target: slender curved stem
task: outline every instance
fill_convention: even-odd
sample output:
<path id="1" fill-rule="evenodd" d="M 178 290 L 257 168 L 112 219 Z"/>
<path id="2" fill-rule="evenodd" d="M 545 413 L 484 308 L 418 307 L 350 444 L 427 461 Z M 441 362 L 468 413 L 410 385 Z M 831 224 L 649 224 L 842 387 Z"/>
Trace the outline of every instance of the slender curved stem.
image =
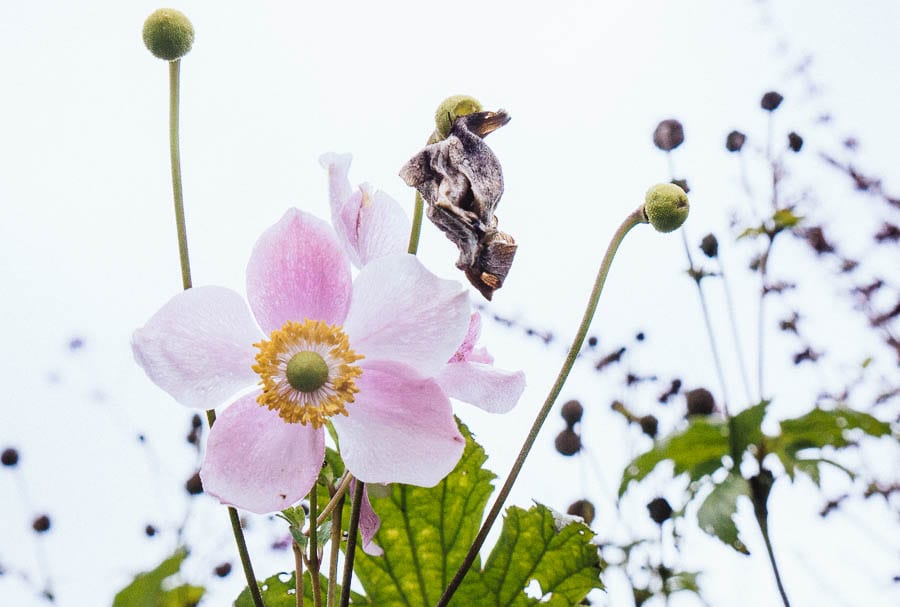
<path id="1" fill-rule="evenodd" d="M 303 569 L 303 557 L 302 550 L 295 540 L 292 543 L 292 548 L 295 559 L 295 570 L 296 574 L 295 581 L 295 591 L 296 599 L 295 601 L 296 607 L 303 607 L 304 603 L 304 592 Z"/>
<path id="2" fill-rule="evenodd" d="M 780 573 L 777 565 L 769 535 L 766 517 L 757 510 L 756 514 L 756 518 L 761 531 L 775 578 L 776 582 L 784 607 L 790 607 L 790 603 L 781 579 Z"/>
<path id="3" fill-rule="evenodd" d="M 348 531 L 347 545 L 345 551 L 345 562 L 342 581 L 340 607 L 348 607 L 350 599 L 350 591 L 356 547 L 361 507 L 365 488 L 365 484 L 357 479 L 353 493 L 353 498 Z"/>
<path id="4" fill-rule="evenodd" d="M 176 225 L 183 289 L 188 290 L 192 285 L 184 209 L 180 160 L 179 131 L 180 71 L 180 60 L 169 61 L 169 86 L 170 90 L 169 107 L 169 133 L 171 168 Z M 255 576 L 238 514 L 235 508 L 228 507 L 232 530 L 245 575 L 255 607 L 265 607 Z M 206 411 L 207 420 L 211 429 L 216 419 L 215 411 L 211 409 Z"/>
<path id="5" fill-rule="evenodd" d="M 335 497 L 339 496 L 336 507 L 333 507 L 331 537 L 331 548 L 329 566 L 327 600 L 326 607 L 334 607 L 337 598 L 335 595 L 337 578 L 338 560 L 340 551 L 343 509 L 345 500 L 345 492 L 340 492 L 340 494 L 335 493 Z M 347 479 L 351 478 L 348 473 Z"/>
<path id="6" fill-rule="evenodd" d="M 170 86 L 169 113 L 169 130 L 171 171 L 177 234 L 183 287 L 186 291 L 192 286 L 184 210 L 180 162 L 179 127 L 180 72 L 180 60 L 169 61 L 169 82 Z"/>
<path id="7" fill-rule="evenodd" d="M 740 372 L 747 402 L 749 404 L 753 402 L 753 398 L 745 360 L 736 320 L 735 307 L 728 279 L 719 253 L 717 256 L 717 261 L 725 295 L 727 304 L 730 327 L 737 355 Z M 763 398 L 760 394 L 757 401 Z"/>
<path id="8" fill-rule="evenodd" d="M 598 304 L 599 298 L 617 250 L 627 233 L 638 224 L 646 223 L 642 206 L 630 214 L 622 223 L 613 235 L 602 261 L 582 319 L 568 354 L 551 389 L 532 426 L 513 465 L 478 534 L 458 570 L 440 598 L 437 607 L 446 607 L 474 562 L 491 528 L 499 515 L 506 500 L 542 427 L 574 365 L 585 339 Z"/>
<path id="9" fill-rule="evenodd" d="M 716 370 L 722 393 L 722 403 L 725 416 L 729 417 L 727 386 L 713 329 L 705 294 L 702 286 L 700 277 L 693 263 L 693 259 L 691 255 L 685 231 L 681 230 L 684 249 L 687 257 L 690 268 L 690 273 L 693 278 L 698 290 L 705 325 Z"/>
<path id="10" fill-rule="evenodd" d="M 320 581 L 319 578 L 320 564 L 318 552 L 318 537 L 317 516 L 318 512 L 317 501 L 317 487 L 315 484 L 309 494 L 310 510 L 309 553 L 309 571 L 312 585 L 315 607 L 321 607 Z"/>
<path id="11" fill-rule="evenodd" d="M 353 478 L 349 473 L 345 473 L 345 474 L 330 500 L 328 504 L 322 510 L 319 514 L 316 520 L 316 527 L 321 526 L 335 508 L 337 506 L 341 503 L 350 484 Z"/>

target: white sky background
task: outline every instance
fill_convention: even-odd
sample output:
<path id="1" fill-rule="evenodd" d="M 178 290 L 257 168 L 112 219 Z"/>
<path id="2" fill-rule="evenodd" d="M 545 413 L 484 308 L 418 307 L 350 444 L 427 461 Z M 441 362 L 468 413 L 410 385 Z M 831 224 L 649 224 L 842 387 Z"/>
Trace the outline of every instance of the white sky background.
<path id="1" fill-rule="evenodd" d="M 675 154 L 676 172 L 690 181 L 692 212 L 687 228 L 692 245 L 707 231 L 717 231 L 726 254 L 730 211 L 747 204 L 739 188 L 737 159 L 723 152 L 724 134 L 737 127 L 760 140 L 767 127 L 758 97 L 774 87 L 787 97 L 776 117 L 776 133 L 798 130 L 810 146 L 792 160 L 798 174 L 819 169 L 814 154 L 853 134 L 862 141 L 861 162 L 898 192 L 896 99 L 900 98 L 896 34 L 900 8 L 895 2 L 782 2 L 767 24 L 758 2 L 639 2 L 374 3 L 180 2 L 197 31 L 195 46 L 182 65 L 182 162 L 194 283 L 243 288 L 245 264 L 255 238 L 292 204 L 327 218 L 327 183 L 316 158 L 327 151 L 354 153 L 351 179 L 385 189 L 411 211 L 412 193 L 395 174 L 427 139 L 436 103 L 451 93 L 472 93 L 489 108 L 507 108 L 513 121 L 487 140 L 505 166 L 506 191 L 498 212 L 503 229 L 516 237 L 520 249 L 507 283 L 495 298 L 494 311 L 571 338 L 608 237 L 652 183 L 668 180 L 667 160 L 651 143 L 652 128 L 663 118 L 679 117 L 688 140 Z M 60 605 L 106 605 L 135 572 L 153 567 L 175 544 L 174 530 L 186 514 L 181 484 L 194 470 L 193 452 L 184 441 L 190 414 L 150 383 L 130 357 L 129 334 L 180 288 L 167 151 L 167 67 L 144 49 L 139 31 L 154 2 L 6 2 L 0 5 L 0 275 L 2 290 L 0 445 L 20 448 L 26 494 L 5 468 L 0 475 L 0 604 L 42 605 L 18 574 L 27 571 L 41 588 L 40 562 L 46 562 Z M 895 516 L 882 501 L 856 502 L 824 522 L 815 515 L 826 500 L 805 481 L 775 485 L 770 526 L 788 592 L 796 605 L 888 604 L 895 601 L 900 539 Z M 644 228 L 629 236 L 619 253 L 593 326 L 603 349 L 628 343 L 640 328 L 649 336 L 632 361 L 637 369 L 717 389 L 694 287 L 685 276 L 681 238 Z M 532 498 L 561 509 L 586 494 L 599 504 L 597 530 L 627 538 L 603 496 L 615 487 L 625 461 L 649 444 L 607 409 L 624 389 L 584 368 L 576 372 L 561 399 L 580 397 L 587 407 L 584 441 L 602 469 L 600 481 L 589 456 L 563 460 L 552 448 L 563 422 L 553 413 L 510 503 L 527 506 Z M 499 419 L 458 407 L 488 450 L 490 468 L 504 476 L 563 356 L 559 340 L 550 349 L 485 320 L 484 340 L 502 367 L 526 369 L 530 385 L 516 412 Z M 704 570 L 703 591 L 711 605 L 775 605 L 776 589 L 748 503 L 737 521 L 753 557 L 741 557 L 704 534 L 688 533 L 682 553 L 665 552 L 670 565 Z M 225 604 L 243 586 L 225 511 L 204 497 L 194 500 L 188 533 L 197 546 L 186 578 L 204 582 L 212 565 L 231 560 L 232 576 L 209 581 L 209 605 Z M 786 363 L 793 350 L 773 336 L 768 369 L 776 419 L 805 411 L 818 386 L 838 387 L 842 379 Z M 839 322 L 850 305 L 828 292 L 809 309 L 808 334 L 834 340 L 830 354 L 849 369 L 873 350 L 859 340 L 861 326 Z M 833 197 L 822 217 L 840 222 L 838 230 L 879 221 L 865 212 L 883 208 L 852 193 L 849 184 L 832 173 L 813 185 Z M 646 538 L 656 533 L 643 504 L 662 492 L 676 505 L 680 487 L 659 474 L 625 499 L 626 527 Z M 292 566 L 290 553 L 268 554 L 276 526 L 258 518 L 250 534 L 259 577 Z M 431 270 L 455 278 L 453 245 L 426 223 L 421 256 Z M 740 318 L 755 319 L 756 282 L 739 273 L 748 254 L 731 250 Z M 897 449 L 884 441 L 853 459 L 886 478 L 898 478 Z M 821 94 L 814 97 L 790 71 L 810 52 Z M 598 604 L 629 605 L 624 581 L 611 573 Z M 29 521 L 44 510 L 53 518 L 53 532 L 35 539 Z M 755 349 L 755 320 L 741 324 L 748 360 Z M 740 385 L 733 357 L 726 357 L 733 401 Z M 882 352 L 875 367 L 896 377 L 896 363 Z M 838 476 L 826 478 L 826 497 L 847 489 Z M 85 339 L 85 349 L 72 355 L 66 345 L 75 335 Z M 635 409 L 654 411 L 655 386 Z M 142 535 L 148 521 L 164 530 L 151 541 Z M 812 125 L 823 110 L 836 118 L 828 127 Z M 672 606 L 698 604 L 692 597 L 674 597 Z M 675 423 L 679 399 L 661 427 Z"/>

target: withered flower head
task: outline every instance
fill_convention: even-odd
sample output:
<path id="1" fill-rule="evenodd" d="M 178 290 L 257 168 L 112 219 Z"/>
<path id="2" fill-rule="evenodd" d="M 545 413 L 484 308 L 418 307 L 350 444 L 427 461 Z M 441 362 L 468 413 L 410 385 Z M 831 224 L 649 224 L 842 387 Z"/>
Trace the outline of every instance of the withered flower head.
<path id="1" fill-rule="evenodd" d="M 501 287 L 511 266 L 517 246 L 511 236 L 497 229 L 498 220 L 494 213 L 503 192 L 503 176 L 499 161 L 483 140 L 485 136 L 509 122 L 510 118 L 504 110 L 493 112 L 477 112 L 457 117 L 454 121 L 449 135 L 441 141 L 428 145 L 401 168 L 400 175 L 408 185 L 416 188 L 427 203 L 427 217 L 458 247 L 460 255 L 456 264 L 486 299 L 491 300 L 494 291 Z"/>

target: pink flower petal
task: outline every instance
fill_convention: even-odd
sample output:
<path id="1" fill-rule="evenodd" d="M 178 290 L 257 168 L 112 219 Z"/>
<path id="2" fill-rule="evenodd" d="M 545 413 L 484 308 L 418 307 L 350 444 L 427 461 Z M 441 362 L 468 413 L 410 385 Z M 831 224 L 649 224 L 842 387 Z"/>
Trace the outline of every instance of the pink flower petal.
<path id="1" fill-rule="evenodd" d="M 351 276 L 348 261 L 328 224 L 313 216 L 292 208 L 276 224 L 265 231 L 257 241 L 247 268 L 247 292 L 250 306 L 264 332 L 268 333 L 283 326 L 288 321 L 321 320 L 331 324 L 343 322 L 350 302 Z"/>
<path id="2" fill-rule="evenodd" d="M 167 303 L 141 328 L 135 331 L 132 338 L 132 350 L 137 363 L 143 368 L 151 380 L 181 403 L 194 408 L 211 409 L 221 404 L 241 390 L 257 384 L 258 376 L 251 370 L 257 350 L 251 345 L 262 336 L 241 296 L 227 288 L 210 286 L 193 288 L 178 294 Z"/>
<path id="3" fill-rule="evenodd" d="M 372 507 L 368 496 L 369 486 L 366 484 L 363 495 L 360 512 L 359 527 L 359 532 L 362 539 L 362 548 L 365 553 L 371 556 L 381 556 L 384 552 L 382 548 L 373 542 L 374 537 L 379 529 L 381 524 L 380 519 Z M 351 498 L 357 489 L 357 483 L 355 477 L 351 482 Z"/>
<path id="4" fill-rule="evenodd" d="M 393 255 L 372 261 L 361 270 L 353 285 L 353 300 L 344 326 L 354 350 L 372 360 L 392 360 L 407 364 L 426 376 L 436 375 L 453 354 L 466 335 L 470 312 L 467 293 L 458 282 L 439 279 L 428 271 L 413 255 Z"/>
<path id="5" fill-rule="evenodd" d="M 362 361 L 363 373 L 356 383 L 360 390 L 354 403 L 348 404 L 349 417 L 337 416 L 331 420 L 339 434 L 341 453 L 350 472 L 364 482 L 381 483 L 398 482 L 429 487 L 435 485 L 454 468 L 466 446 L 453 417 L 450 402 L 433 379 L 420 378 L 410 367 L 398 363 L 378 361 Z"/>
<path id="6" fill-rule="evenodd" d="M 256 402 L 257 393 L 252 393 L 239 399 L 218 416 L 208 436 L 206 455 L 200 473 L 205 491 L 224 503 L 259 514 L 280 511 L 294 504 L 307 495 L 318 477 L 324 458 L 325 446 L 323 429 L 313 429 L 311 425 L 289 424 L 283 421 L 277 413 L 261 406 Z"/>
<path id="7" fill-rule="evenodd" d="M 332 221 L 350 259 L 359 268 L 375 259 L 391 254 L 406 253 L 410 230 L 410 223 L 401 207 L 393 198 L 381 191 L 375 191 L 367 184 L 362 184 L 356 192 L 352 191 L 347 177 L 351 155 L 326 154 L 320 158 L 320 163 L 329 171 L 329 184 Z"/>
<path id="8" fill-rule="evenodd" d="M 468 360 L 472 352 L 480 334 L 481 320 L 480 314 L 476 311 L 471 314 L 466 335 L 462 343 L 452 357 L 449 362 L 456 362 Z"/>
<path id="9" fill-rule="evenodd" d="M 525 375 L 522 371 L 513 372 L 497 369 L 487 364 L 466 361 L 447 364 L 437 377 L 437 381 L 448 396 L 476 406 L 490 413 L 506 413 L 516 405 L 525 387 Z"/>

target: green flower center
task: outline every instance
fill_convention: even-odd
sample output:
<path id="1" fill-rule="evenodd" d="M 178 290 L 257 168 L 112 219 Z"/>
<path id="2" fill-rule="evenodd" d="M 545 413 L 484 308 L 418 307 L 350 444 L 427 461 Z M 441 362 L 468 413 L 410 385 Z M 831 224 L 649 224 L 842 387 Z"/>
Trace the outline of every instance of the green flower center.
<path id="1" fill-rule="evenodd" d="M 316 391 L 327 382 L 329 375 L 329 369 L 322 356 L 315 352 L 309 351 L 303 351 L 294 355 L 289 361 L 286 368 L 286 375 L 289 385 L 300 392 L 309 393 Z"/>

